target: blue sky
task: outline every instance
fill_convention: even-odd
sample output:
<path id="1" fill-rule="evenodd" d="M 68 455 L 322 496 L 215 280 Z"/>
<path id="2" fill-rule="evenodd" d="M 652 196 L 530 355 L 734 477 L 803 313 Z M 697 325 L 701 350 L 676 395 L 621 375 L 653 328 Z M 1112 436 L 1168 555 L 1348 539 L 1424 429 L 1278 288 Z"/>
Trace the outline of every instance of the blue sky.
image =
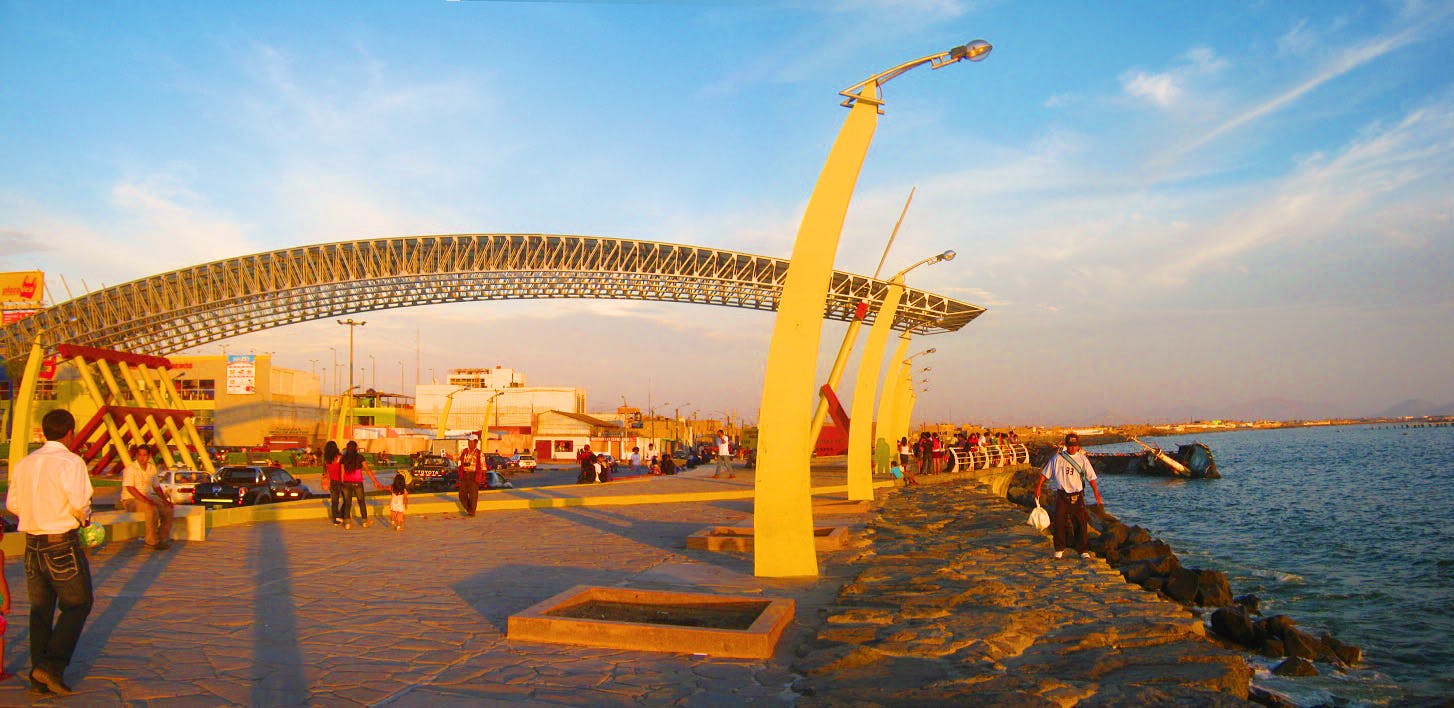
<path id="1" fill-rule="evenodd" d="M 1373 414 L 1407 397 L 1454 403 L 1454 278 L 1454 2 L 1044 3 L 858 0 L 838 2 L 37 3 L 0 1 L 0 270 L 45 269 L 54 295 L 99 287 L 205 261 L 302 244 L 406 234 L 523 232 L 603 235 L 707 245 L 784 257 L 828 149 L 845 116 L 835 92 L 881 69 L 979 37 L 996 45 L 987 61 L 908 73 L 885 87 L 887 105 L 855 194 L 836 267 L 870 274 L 910 188 L 919 190 L 887 265 L 893 269 L 949 247 L 959 259 L 914 272 L 910 282 L 990 309 L 962 332 L 922 340 L 937 348 L 915 418 L 989 423 L 1130 421 L 1276 411 L 1287 400 L 1327 413 Z M 772 316 L 738 310 L 620 302 L 460 304 L 368 314 L 357 365 L 376 368 L 380 388 L 413 387 L 415 330 L 422 340 L 423 379 L 452 367 L 502 364 L 523 370 L 532 384 L 586 386 L 595 409 L 627 400 L 754 416 Z M 347 332 L 328 321 L 259 333 L 228 342 L 229 351 L 273 351 L 285 365 L 326 370 Z M 824 327 L 824 368 L 843 329 Z"/>

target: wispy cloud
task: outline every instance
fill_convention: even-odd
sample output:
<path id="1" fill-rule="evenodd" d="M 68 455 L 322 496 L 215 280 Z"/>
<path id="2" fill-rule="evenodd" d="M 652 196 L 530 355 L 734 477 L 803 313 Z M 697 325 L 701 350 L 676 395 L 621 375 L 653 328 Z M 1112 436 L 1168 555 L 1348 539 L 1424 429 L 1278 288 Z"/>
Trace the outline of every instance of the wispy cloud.
<path id="1" fill-rule="evenodd" d="M 1184 144 L 1177 146 L 1169 157 L 1173 159 L 1187 155 L 1232 132 L 1253 123 L 1286 107 L 1323 85 L 1421 38 L 1426 30 L 1420 27 L 1410 27 L 1389 35 L 1381 36 L 1338 52 L 1306 79 L 1273 97 L 1244 110 Z"/>
<path id="2" fill-rule="evenodd" d="M 1166 71 L 1153 73 L 1142 70 L 1129 70 L 1119 77 L 1124 92 L 1131 97 L 1148 102 L 1162 109 L 1174 108 L 1180 104 L 1190 82 L 1196 78 L 1217 73 L 1226 68 L 1228 62 L 1208 47 L 1200 46 L 1191 49 L 1181 56 L 1174 67 Z"/>

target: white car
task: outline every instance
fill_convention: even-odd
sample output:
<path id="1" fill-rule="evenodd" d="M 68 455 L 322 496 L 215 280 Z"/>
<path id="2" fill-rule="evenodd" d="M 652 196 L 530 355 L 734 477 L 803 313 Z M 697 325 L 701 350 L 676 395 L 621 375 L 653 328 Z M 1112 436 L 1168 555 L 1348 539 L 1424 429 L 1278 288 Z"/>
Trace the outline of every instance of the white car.
<path id="1" fill-rule="evenodd" d="M 191 504 L 193 500 L 193 492 L 196 484 L 213 482 L 212 476 L 204 471 L 179 469 L 177 470 L 167 470 L 159 472 L 160 486 L 167 497 L 175 504 Z"/>
<path id="2" fill-rule="evenodd" d="M 533 470 L 537 468 L 537 461 L 534 455 L 529 453 L 523 453 L 518 455 L 515 461 L 517 467 L 526 470 Z"/>

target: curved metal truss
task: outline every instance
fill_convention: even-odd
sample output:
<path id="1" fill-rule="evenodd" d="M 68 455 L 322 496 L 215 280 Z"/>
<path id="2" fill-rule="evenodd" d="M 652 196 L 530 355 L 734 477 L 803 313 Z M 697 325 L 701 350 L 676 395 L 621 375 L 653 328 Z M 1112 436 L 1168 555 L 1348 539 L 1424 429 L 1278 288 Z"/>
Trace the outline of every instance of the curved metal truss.
<path id="1" fill-rule="evenodd" d="M 13 362 L 24 355 L 35 333 L 45 328 L 51 341 L 155 355 L 164 355 L 254 331 L 356 313 L 449 302 L 555 298 L 615 299 L 694 303 L 764 310 L 776 310 L 789 262 L 783 259 L 694 246 L 603 237 L 526 234 L 478 234 L 398 237 L 303 246 L 232 258 L 169 272 L 110 287 L 56 305 L 0 330 L 0 359 Z M 908 289 L 898 310 L 894 327 L 927 333 L 956 331 L 983 312 L 983 308 L 924 291 Z M 825 319 L 852 320 L 857 301 L 882 299 L 887 283 L 835 270 Z"/>

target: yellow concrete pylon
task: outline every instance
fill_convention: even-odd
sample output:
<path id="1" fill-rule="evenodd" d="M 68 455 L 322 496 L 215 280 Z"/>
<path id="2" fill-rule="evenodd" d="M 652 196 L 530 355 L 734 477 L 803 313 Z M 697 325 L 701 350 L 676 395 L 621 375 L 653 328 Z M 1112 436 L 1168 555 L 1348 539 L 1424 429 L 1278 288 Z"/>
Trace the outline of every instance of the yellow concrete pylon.
<path id="1" fill-rule="evenodd" d="M 754 573 L 763 577 L 817 576 L 818 568 L 814 541 L 810 486 L 812 393 L 824 312 L 834 260 L 849 202 L 878 120 L 878 87 L 870 82 L 861 94 L 866 100 L 855 101 L 819 177 L 801 223 L 785 279 L 766 364 L 759 425 L 760 432 L 754 503 Z"/>
<path id="2" fill-rule="evenodd" d="M 882 394 L 877 415 L 878 427 L 877 437 L 886 438 L 894 454 L 898 453 L 897 447 L 899 438 L 896 423 L 898 419 L 896 410 L 899 391 L 898 385 L 904 369 L 913 332 L 906 331 L 899 337 L 899 342 L 892 356 L 887 370 L 884 375 L 882 386 Z"/>
<path id="3" fill-rule="evenodd" d="M 871 463 L 874 444 L 874 427 L 872 418 L 884 354 L 894 318 L 904 291 L 902 276 L 895 276 L 889 283 L 883 302 L 879 307 L 869 334 L 857 373 L 850 418 L 847 483 L 849 500 L 873 500 L 872 468 Z M 880 419 L 880 428 L 887 422 Z"/>

